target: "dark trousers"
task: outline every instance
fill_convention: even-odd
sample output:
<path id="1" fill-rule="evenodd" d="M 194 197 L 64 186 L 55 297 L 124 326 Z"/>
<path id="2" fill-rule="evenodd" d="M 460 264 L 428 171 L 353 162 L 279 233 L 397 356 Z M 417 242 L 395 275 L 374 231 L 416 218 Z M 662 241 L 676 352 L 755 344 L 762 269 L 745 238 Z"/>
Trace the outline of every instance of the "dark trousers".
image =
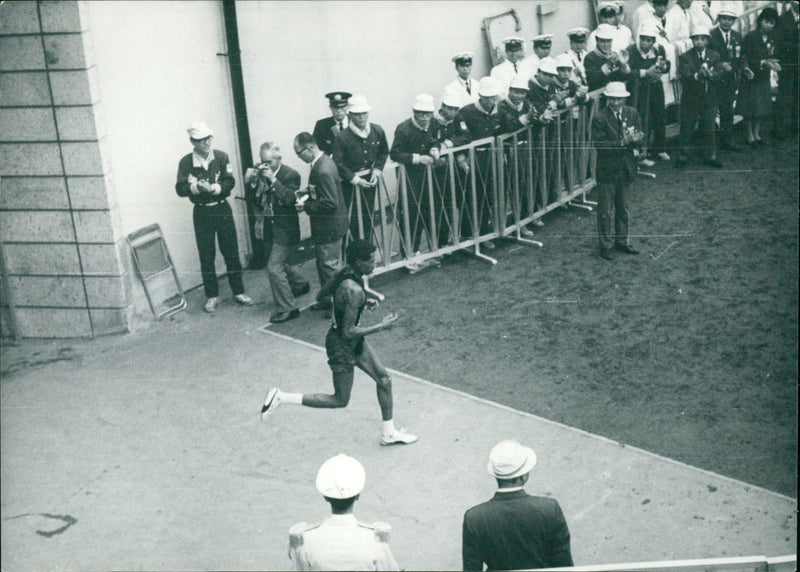
<path id="1" fill-rule="evenodd" d="M 201 273 L 206 297 L 218 297 L 219 289 L 215 266 L 216 251 L 215 238 L 219 244 L 219 249 L 225 261 L 229 284 L 233 294 L 236 295 L 244 293 L 241 264 L 239 259 L 238 244 L 235 223 L 230 205 L 226 201 L 219 204 L 211 206 L 194 205 L 193 219 L 196 242 L 200 259 Z"/>
<path id="2" fill-rule="evenodd" d="M 374 232 L 374 218 L 375 199 L 380 182 L 374 187 L 362 188 L 346 183 L 342 184 L 343 192 L 345 201 L 345 205 L 350 214 L 349 232 L 352 239 L 362 238 L 367 241 L 374 242 L 373 236 Z M 361 213 L 360 218 L 356 199 L 356 193 L 360 193 Z"/>
<path id="3" fill-rule="evenodd" d="M 627 195 L 631 182 L 624 177 L 618 177 L 612 182 L 597 183 L 596 192 L 598 204 L 597 208 L 598 236 L 600 250 L 610 250 L 616 245 L 628 245 L 628 202 Z"/>
<path id="4" fill-rule="evenodd" d="M 716 102 L 710 94 L 702 94 L 695 96 L 684 91 L 680 106 L 680 155 L 686 157 L 690 148 L 695 123 L 699 118 L 698 135 L 699 150 L 701 157 L 707 158 L 714 157 L 716 153 L 715 123 L 717 108 Z"/>
<path id="5" fill-rule="evenodd" d="M 720 127 L 722 142 L 728 145 L 733 144 L 734 103 L 736 98 L 737 87 L 735 81 L 729 80 L 720 85 L 718 97 L 718 106 L 720 121 Z"/>
<path id="6" fill-rule="evenodd" d="M 779 87 L 776 104 L 777 112 L 777 119 L 774 130 L 779 137 L 787 137 L 797 132 L 798 126 L 798 80 L 797 67 L 796 63 L 787 64 L 780 76 L 779 81 Z"/>
<path id="7" fill-rule="evenodd" d="M 639 112 L 646 131 L 645 136 L 645 141 L 649 141 L 651 132 L 653 138 L 652 143 L 648 147 L 648 152 L 653 155 L 666 151 L 665 105 L 663 86 L 660 80 L 656 83 L 641 86 L 637 106 Z"/>
<path id="8" fill-rule="evenodd" d="M 438 188 L 444 181 L 443 173 L 439 173 L 440 169 L 431 169 L 434 179 L 429 187 L 426 166 L 412 165 L 406 168 L 407 178 L 406 192 L 409 225 L 410 255 L 420 250 L 423 230 L 427 236 L 430 250 L 435 250 L 438 245 L 434 243 L 433 224 L 436 224 L 436 237 L 439 247 L 447 243 L 449 231 L 443 212 L 445 196 L 449 196 L 449 188 Z M 404 229 L 405 211 L 401 200 L 398 200 L 398 212 L 400 227 Z"/>

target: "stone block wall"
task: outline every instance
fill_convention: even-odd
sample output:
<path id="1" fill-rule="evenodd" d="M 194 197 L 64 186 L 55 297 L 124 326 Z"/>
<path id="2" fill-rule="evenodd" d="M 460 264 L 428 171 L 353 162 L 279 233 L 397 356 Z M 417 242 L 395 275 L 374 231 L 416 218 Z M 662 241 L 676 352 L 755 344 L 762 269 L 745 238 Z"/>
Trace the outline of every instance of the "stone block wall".
<path id="1" fill-rule="evenodd" d="M 131 277 L 126 243 L 120 229 L 118 206 L 114 195 L 97 78 L 85 3 L 73 1 L 13 1 L 0 4 L 0 244 L 3 266 L 3 294 L 2 334 L 23 337 L 53 338 L 93 336 L 128 331 L 132 312 Z"/>

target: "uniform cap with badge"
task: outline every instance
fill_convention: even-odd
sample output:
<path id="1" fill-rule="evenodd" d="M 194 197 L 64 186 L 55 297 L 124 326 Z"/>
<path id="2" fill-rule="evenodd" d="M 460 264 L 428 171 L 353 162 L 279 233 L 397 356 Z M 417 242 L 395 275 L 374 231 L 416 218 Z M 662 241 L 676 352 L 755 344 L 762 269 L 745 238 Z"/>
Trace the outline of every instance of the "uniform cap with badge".
<path id="1" fill-rule="evenodd" d="M 552 44 L 552 40 L 555 36 L 552 34 L 539 34 L 541 35 L 533 36 L 532 41 L 534 46 L 544 46 Z"/>
<path id="2" fill-rule="evenodd" d="M 553 75 L 557 75 L 557 69 L 556 60 L 550 57 L 546 57 L 541 59 L 538 65 L 538 72 Z"/>
<path id="3" fill-rule="evenodd" d="M 502 90 L 500 82 L 495 78 L 487 76 L 480 79 L 478 93 L 482 97 L 492 97 L 499 96 Z"/>
<path id="4" fill-rule="evenodd" d="M 195 121 L 187 128 L 187 132 L 190 138 L 195 140 L 199 140 L 204 139 L 213 135 L 213 131 L 209 128 L 205 122 L 201 121 Z"/>
<path id="5" fill-rule="evenodd" d="M 345 107 L 348 103 L 349 98 L 351 97 L 351 93 L 340 91 L 326 93 L 325 96 L 329 101 L 329 105 L 336 108 Z"/>
<path id="6" fill-rule="evenodd" d="M 569 39 L 573 41 L 584 41 L 588 38 L 589 31 L 586 27 L 576 27 L 568 30 L 566 34 Z"/>
<path id="7" fill-rule="evenodd" d="M 524 40 L 523 38 L 516 36 L 510 36 L 503 39 L 502 42 L 505 47 L 506 51 L 514 51 L 523 49 Z"/>
<path id="8" fill-rule="evenodd" d="M 513 479 L 529 473 L 536 464 L 537 460 L 536 454 L 531 448 L 522 446 L 517 440 L 509 439 L 500 442 L 491 450 L 487 466 L 487 470 L 490 475 L 498 479 L 507 480 Z"/>
<path id="9" fill-rule="evenodd" d="M 316 479 L 316 488 L 325 497 L 337 499 L 348 499 L 356 496 L 363 490 L 366 480 L 365 470 L 360 462 L 354 458 L 343 454 L 339 454 L 326 460 L 319 469 Z"/>
<path id="10" fill-rule="evenodd" d="M 471 65 L 474 56 L 473 52 L 465 51 L 464 52 L 460 52 L 454 55 L 450 60 L 458 65 Z"/>
<path id="11" fill-rule="evenodd" d="M 597 8 L 598 14 L 605 15 L 614 15 L 618 14 L 621 10 L 621 6 L 617 2 L 606 1 L 602 2 L 599 2 Z"/>
<path id="12" fill-rule="evenodd" d="M 357 95 L 353 95 L 349 98 L 348 109 L 348 113 L 365 113 L 371 111 L 371 106 L 369 105 L 365 96 L 360 94 L 355 94 Z"/>
<path id="13" fill-rule="evenodd" d="M 427 94 L 418 94 L 415 99 L 412 109 L 415 111 L 424 112 L 431 112 L 431 113 L 435 111 L 435 107 L 434 96 Z"/>

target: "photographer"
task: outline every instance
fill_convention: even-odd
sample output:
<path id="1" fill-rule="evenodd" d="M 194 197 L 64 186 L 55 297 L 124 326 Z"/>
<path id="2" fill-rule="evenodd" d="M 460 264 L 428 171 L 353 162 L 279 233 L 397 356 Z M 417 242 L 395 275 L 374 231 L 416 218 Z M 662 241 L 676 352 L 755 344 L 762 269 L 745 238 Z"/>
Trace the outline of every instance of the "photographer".
<path id="1" fill-rule="evenodd" d="M 662 75 L 668 73 L 670 68 L 663 46 L 657 44 L 656 40 L 659 32 L 655 21 L 651 19 L 643 22 L 638 31 L 638 42 L 629 50 L 630 56 L 631 78 L 628 84 L 628 89 L 633 95 L 633 104 L 643 119 L 646 148 L 650 133 L 654 134 L 652 145 L 648 149 L 648 155 L 641 158 L 640 165 L 651 168 L 657 158 L 668 162 L 670 158 L 666 151 L 665 122 L 665 106 Z"/>
<path id="2" fill-rule="evenodd" d="M 246 172 L 245 181 L 254 191 L 256 210 L 255 232 L 258 239 L 270 238 L 271 244 L 267 267 L 272 294 L 276 310 L 271 316 L 271 322 L 278 323 L 299 317 L 299 311 L 295 298 L 309 292 L 311 286 L 292 263 L 296 248 L 300 241 L 300 231 L 298 213 L 295 207 L 296 198 L 295 193 L 299 188 L 301 179 L 298 172 L 281 163 L 282 156 L 279 148 L 271 142 L 265 142 L 260 148 L 261 162 Z"/>

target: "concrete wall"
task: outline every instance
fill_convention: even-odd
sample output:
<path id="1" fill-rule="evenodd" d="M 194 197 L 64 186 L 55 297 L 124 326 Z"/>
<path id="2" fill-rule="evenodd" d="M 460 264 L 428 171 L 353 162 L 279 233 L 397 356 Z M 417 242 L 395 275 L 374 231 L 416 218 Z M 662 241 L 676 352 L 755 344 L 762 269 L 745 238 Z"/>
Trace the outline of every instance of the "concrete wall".
<path id="1" fill-rule="evenodd" d="M 131 310 L 130 277 L 120 252 L 123 247 L 118 205 L 110 178 L 109 148 L 100 105 L 99 87 L 90 34 L 86 30 L 85 5 L 75 2 L 7 2 L 0 6 L 0 106 L 0 173 L 3 187 L 0 196 L 0 224 L 8 292 L 6 300 L 14 302 L 17 335 L 25 337 L 57 337 L 90 336 L 127 330 Z M 8 333 L 9 323 L 3 322 L 3 334 Z"/>

